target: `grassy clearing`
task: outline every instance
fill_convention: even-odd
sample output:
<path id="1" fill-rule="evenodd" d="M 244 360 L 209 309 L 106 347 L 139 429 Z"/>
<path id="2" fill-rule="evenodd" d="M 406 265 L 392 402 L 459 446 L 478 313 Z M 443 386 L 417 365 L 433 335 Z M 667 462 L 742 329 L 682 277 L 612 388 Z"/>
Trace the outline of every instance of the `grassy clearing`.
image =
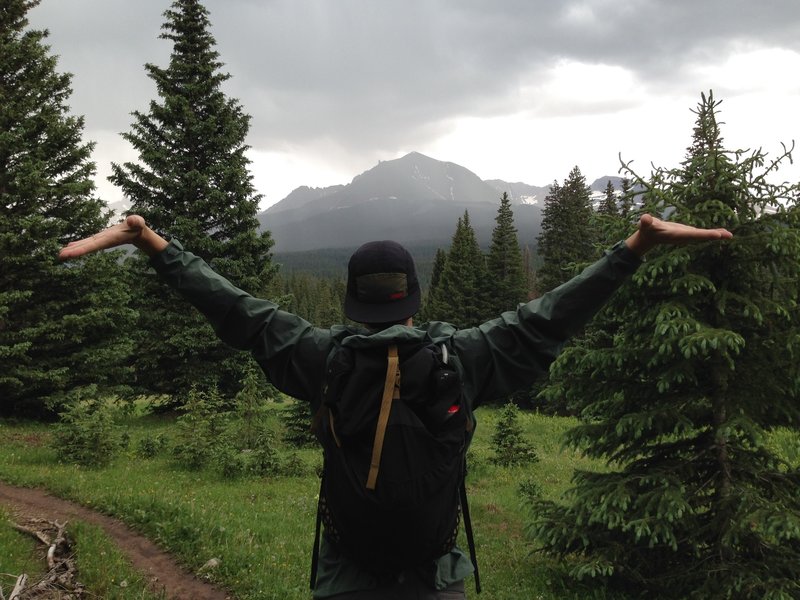
<path id="1" fill-rule="evenodd" d="M 307 583 L 319 480 L 314 476 L 227 480 L 208 471 L 190 472 L 177 467 L 167 451 L 145 460 L 134 453 L 139 439 L 161 435 L 170 437 L 175 423 L 168 419 L 138 414 L 126 422 L 131 449 L 108 467 L 91 469 L 58 463 L 48 444 L 53 432 L 47 425 L 0 423 L 0 478 L 13 484 L 44 487 L 61 496 L 119 517 L 176 555 L 193 572 L 213 557 L 222 562 L 210 576 L 242 599 L 281 598 L 287 600 L 311 598 Z M 601 466 L 572 451 L 561 449 L 561 433 L 575 421 L 524 413 L 520 419 L 526 435 L 535 445 L 541 461 L 529 467 L 501 468 L 492 464 L 489 440 L 500 411 L 484 407 L 477 414 L 479 424 L 471 452 L 472 461 L 468 484 L 484 592 L 479 596 L 485 600 L 552 599 L 587 598 L 586 590 L 570 591 L 561 586 L 558 566 L 533 553 L 524 531 L 525 512 L 518 489 L 521 481 L 531 478 L 539 482 L 546 498 L 557 498 L 567 489 L 574 468 L 597 469 Z M 100 597 L 141 598 L 132 587 L 119 588 L 119 581 L 103 581 L 102 574 L 114 571 L 101 566 L 93 586 L 107 590 Z M 312 474 L 321 462 L 319 451 L 312 449 L 298 452 Z M 109 556 L 111 551 L 99 543 L 89 553 Z M 271 406 L 277 429 L 279 412 L 285 405 Z M 80 536 L 95 539 L 88 529 L 81 529 Z"/>

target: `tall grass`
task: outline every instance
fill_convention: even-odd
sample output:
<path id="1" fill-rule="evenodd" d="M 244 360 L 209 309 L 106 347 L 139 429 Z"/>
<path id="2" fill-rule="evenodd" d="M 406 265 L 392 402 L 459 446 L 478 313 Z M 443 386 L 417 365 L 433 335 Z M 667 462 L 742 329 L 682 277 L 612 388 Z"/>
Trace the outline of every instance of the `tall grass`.
<path id="1" fill-rule="evenodd" d="M 0 423 L 0 480 L 20 485 L 41 486 L 60 496 L 121 518 L 171 552 L 192 572 L 212 558 L 220 559 L 220 566 L 208 575 L 241 599 L 280 598 L 286 600 L 309 599 L 308 578 L 319 481 L 316 476 L 226 479 L 211 471 L 188 471 L 180 468 L 166 451 L 144 459 L 135 450 L 143 438 L 170 437 L 175 425 L 169 419 L 138 415 L 125 423 L 130 437 L 129 450 L 107 467 L 87 468 L 58 463 L 50 446 L 51 428 L 45 425 Z M 541 461 L 528 467 L 502 468 L 491 463 L 490 438 L 500 412 L 495 408 L 481 408 L 477 416 L 479 423 L 470 454 L 471 463 L 468 486 L 482 579 L 484 600 L 588 598 L 586 590 L 570 590 L 561 583 L 561 566 L 534 553 L 524 533 L 525 513 L 519 490 L 520 482 L 532 479 L 539 483 L 544 497 L 558 499 L 567 488 L 574 468 L 602 468 L 576 452 L 561 449 L 561 434 L 575 421 L 526 413 L 520 416 L 524 434 L 535 446 Z M 321 464 L 321 455 L 317 449 L 299 450 L 299 456 L 312 474 Z M 271 417 L 279 430 L 281 405 L 273 405 Z M 93 584 L 118 592 L 112 585 L 100 581 Z"/>
<path id="2" fill-rule="evenodd" d="M 24 573 L 34 578 L 42 575 L 45 569 L 41 557 L 37 558 L 35 542 L 32 538 L 15 530 L 11 526 L 11 515 L 0 505 L 0 587 L 4 592 L 6 597 L 15 584 L 16 578 Z"/>

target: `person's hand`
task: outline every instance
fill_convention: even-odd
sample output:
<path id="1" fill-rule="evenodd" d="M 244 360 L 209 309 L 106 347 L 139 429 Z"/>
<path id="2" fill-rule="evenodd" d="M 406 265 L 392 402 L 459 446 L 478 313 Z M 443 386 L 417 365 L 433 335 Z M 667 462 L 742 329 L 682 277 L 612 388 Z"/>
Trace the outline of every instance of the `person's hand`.
<path id="1" fill-rule="evenodd" d="M 681 244 L 713 240 L 729 239 L 733 237 L 732 233 L 724 228 L 710 229 L 705 229 L 659 219 L 648 214 L 643 214 L 638 224 L 638 230 L 626 240 L 626 245 L 636 254 L 641 257 L 649 250 L 660 244 Z"/>
<path id="2" fill-rule="evenodd" d="M 132 244 L 150 256 L 154 255 L 164 249 L 168 243 L 148 227 L 142 217 L 137 215 L 130 215 L 123 221 L 104 230 L 88 238 L 70 243 L 61 250 L 58 257 L 62 260 L 70 260 L 91 253 L 128 244 Z"/>

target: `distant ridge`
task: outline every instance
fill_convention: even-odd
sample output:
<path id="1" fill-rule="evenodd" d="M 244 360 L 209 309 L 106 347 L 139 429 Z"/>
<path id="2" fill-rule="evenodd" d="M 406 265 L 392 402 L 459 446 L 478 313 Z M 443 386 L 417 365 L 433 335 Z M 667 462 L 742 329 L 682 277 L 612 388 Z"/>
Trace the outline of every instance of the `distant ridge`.
<path id="1" fill-rule="evenodd" d="M 448 246 L 458 219 L 467 209 L 480 244 L 488 244 L 502 192 L 508 192 L 511 198 L 521 245 L 534 245 L 539 232 L 543 202 L 549 188 L 496 180 L 484 181 L 473 172 L 455 163 L 439 161 L 415 151 L 400 158 L 383 162 L 353 178 L 352 183 L 322 188 L 298 187 L 285 198 L 257 216 L 261 226 L 270 230 L 275 241 L 275 251 L 281 254 L 327 248 L 354 248 L 367 241 L 378 239 L 392 239 L 410 246 Z"/>

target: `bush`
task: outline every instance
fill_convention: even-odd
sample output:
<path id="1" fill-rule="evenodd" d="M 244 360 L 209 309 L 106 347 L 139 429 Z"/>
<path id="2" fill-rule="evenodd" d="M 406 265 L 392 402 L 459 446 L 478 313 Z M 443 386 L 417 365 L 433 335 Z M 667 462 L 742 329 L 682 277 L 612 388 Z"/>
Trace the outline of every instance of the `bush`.
<path id="1" fill-rule="evenodd" d="M 226 446 L 219 449 L 214 458 L 215 465 L 218 469 L 222 477 L 229 479 L 239 478 L 247 473 L 250 467 L 247 454 L 250 454 L 238 450 L 230 446 Z"/>
<path id="2" fill-rule="evenodd" d="M 178 433 L 173 452 L 180 465 L 190 469 L 210 468 L 218 472 L 222 477 L 230 479 L 248 476 L 265 476 L 305 474 L 309 469 L 297 457 L 291 456 L 284 460 L 278 455 L 275 435 L 271 429 L 263 397 L 252 373 L 243 381 L 243 389 L 234 399 L 233 410 L 227 411 L 224 401 L 216 390 L 208 392 L 192 389 L 183 408 L 184 414 L 178 418 L 177 428 Z M 148 442 L 144 443 L 150 451 L 154 442 Z"/>
<path id="3" fill-rule="evenodd" d="M 304 477 L 310 475 L 314 470 L 308 465 L 295 453 L 291 453 L 278 465 L 278 472 L 282 475 L 288 477 Z"/>
<path id="4" fill-rule="evenodd" d="M 181 409 L 185 412 L 177 420 L 177 438 L 173 449 L 173 453 L 178 463 L 187 468 L 195 470 L 211 465 L 215 461 L 215 457 L 220 453 L 226 427 L 227 418 L 223 410 L 223 401 L 218 391 L 214 389 L 207 392 L 193 387 L 189 392 L 186 402 Z"/>
<path id="5" fill-rule="evenodd" d="M 168 438 L 162 434 L 156 435 L 147 435 L 139 440 L 136 450 L 136 455 L 142 458 L 153 458 L 165 450 L 169 446 Z"/>
<path id="6" fill-rule="evenodd" d="M 529 506 L 531 505 L 542 497 L 542 488 L 540 484 L 536 479 L 529 477 L 519 482 L 517 491 L 522 501 L 523 505 Z"/>
<path id="7" fill-rule="evenodd" d="M 101 467 L 110 463 L 122 447 L 122 434 L 117 424 L 115 411 L 105 403 L 97 401 L 76 402 L 68 406 L 60 415 L 61 422 L 56 426 L 53 443 L 54 448 L 60 460 L 90 467 Z"/>

